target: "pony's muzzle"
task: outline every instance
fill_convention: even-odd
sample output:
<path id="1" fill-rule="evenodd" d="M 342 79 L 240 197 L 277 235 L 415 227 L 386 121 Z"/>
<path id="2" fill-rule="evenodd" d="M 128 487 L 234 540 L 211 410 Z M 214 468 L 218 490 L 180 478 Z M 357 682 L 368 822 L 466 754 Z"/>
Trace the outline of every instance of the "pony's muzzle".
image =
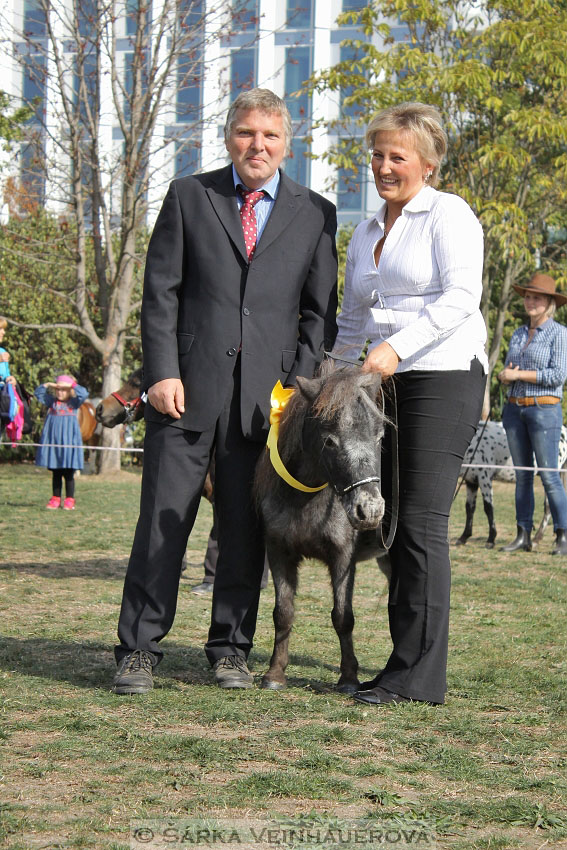
<path id="1" fill-rule="evenodd" d="M 385 508 L 385 503 L 377 483 L 372 483 L 358 488 L 345 496 L 342 501 L 350 523 L 357 531 L 363 531 L 376 529 L 384 516 Z"/>

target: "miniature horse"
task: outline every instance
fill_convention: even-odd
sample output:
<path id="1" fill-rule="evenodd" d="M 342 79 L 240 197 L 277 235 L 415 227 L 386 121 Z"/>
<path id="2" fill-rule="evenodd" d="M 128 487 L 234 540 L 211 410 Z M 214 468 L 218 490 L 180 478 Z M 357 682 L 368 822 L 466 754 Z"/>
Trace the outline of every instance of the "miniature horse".
<path id="1" fill-rule="evenodd" d="M 353 650 L 352 634 L 354 623 L 352 600 L 356 562 L 379 554 L 377 531 L 385 512 L 380 487 L 380 452 L 386 417 L 376 401 L 381 393 L 379 375 L 340 369 L 318 379 L 297 378 L 298 387 L 283 412 L 277 446 L 283 465 L 296 480 L 311 488 L 329 483 L 317 492 L 303 492 L 290 486 L 275 470 L 266 451 L 257 464 L 254 488 L 255 498 L 265 529 L 268 557 L 276 591 L 274 612 L 275 640 L 270 666 L 262 681 L 262 688 L 281 689 L 286 685 L 285 671 L 288 661 L 288 646 L 294 614 L 294 600 L 298 579 L 298 566 L 303 557 L 316 557 L 327 564 L 332 582 L 334 601 L 332 620 L 341 648 L 341 673 L 337 687 L 340 692 L 351 693 L 358 689 L 358 663 Z"/>

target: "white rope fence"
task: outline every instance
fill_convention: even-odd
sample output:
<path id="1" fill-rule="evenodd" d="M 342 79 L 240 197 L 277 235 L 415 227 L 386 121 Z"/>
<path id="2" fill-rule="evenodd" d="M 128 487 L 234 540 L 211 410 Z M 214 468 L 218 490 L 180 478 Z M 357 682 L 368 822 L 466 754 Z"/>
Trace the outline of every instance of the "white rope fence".
<path id="1" fill-rule="evenodd" d="M 8 440 L 0 439 L 0 447 L 19 448 L 39 447 L 78 448 L 88 451 L 112 451 L 138 453 L 144 453 L 144 448 L 128 447 L 117 447 L 61 445 L 59 444 L 41 444 L 30 442 L 20 442 L 13 444 Z M 475 463 L 469 464 L 463 463 L 461 469 L 491 469 L 512 471 L 516 470 L 525 471 L 532 471 L 539 472 L 540 468 L 536 466 L 520 466 L 488 464 Z M 566 472 L 566 470 L 562 468 L 544 468 L 548 471 Z"/>
<path id="2" fill-rule="evenodd" d="M 14 448 L 45 447 L 68 448 L 78 448 L 87 451 L 115 451 L 122 452 L 143 453 L 143 448 L 129 447 L 110 447 L 98 446 L 58 444 L 23 442 L 12 443 L 8 440 L 0 440 L 0 447 Z"/>

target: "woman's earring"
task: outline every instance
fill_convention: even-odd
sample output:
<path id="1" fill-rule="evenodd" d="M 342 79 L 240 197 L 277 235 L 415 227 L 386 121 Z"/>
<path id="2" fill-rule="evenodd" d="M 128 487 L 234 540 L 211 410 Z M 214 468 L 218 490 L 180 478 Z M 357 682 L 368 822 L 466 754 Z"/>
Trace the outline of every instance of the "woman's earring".
<path id="1" fill-rule="evenodd" d="M 427 185 L 432 175 L 432 172 L 427 172 L 424 179 L 424 183 Z"/>

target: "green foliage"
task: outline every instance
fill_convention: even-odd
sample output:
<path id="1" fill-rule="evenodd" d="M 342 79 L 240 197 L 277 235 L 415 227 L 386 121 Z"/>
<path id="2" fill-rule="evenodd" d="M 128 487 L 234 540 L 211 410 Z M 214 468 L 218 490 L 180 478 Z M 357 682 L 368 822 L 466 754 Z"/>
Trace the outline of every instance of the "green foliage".
<path id="1" fill-rule="evenodd" d="M 94 395 L 100 395 L 102 375 L 101 355 L 81 331 L 77 313 L 76 288 L 76 232 L 72 222 L 56 217 L 40 207 L 33 207 L 27 215 L 20 217 L 12 216 L 8 224 L 0 229 L 0 314 L 17 323 L 8 325 L 4 346 L 11 354 L 11 371 L 28 390 L 62 372 L 71 372 Z M 87 271 L 87 309 L 91 323 L 98 334 L 103 335 L 103 321 L 96 275 L 92 240 L 87 240 L 85 247 L 85 264 Z M 134 309 L 128 321 L 129 338 L 125 350 L 124 369 L 127 374 L 138 366 L 141 359 L 138 324 L 140 311 Z M 145 246 L 148 235 L 144 231 L 139 237 L 141 251 Z M 137 279 L 135 296 L 140 297 L 141 280 Z"/>
<path id="2" fill-rule="evenodd" d="M 25 106 L 14 109 L 10 112 L 12 108 L 12 98 L 0 89 L 0 139 L 4 141 L 3 149 L 8 152 L 11 148 L 11 142 L 21 139 L 21 128 L 23 123 L 28 119 L 32 112 L 30 107 Z"/>
<path id="3" fill-rule="evenodd" d="M 567 5 L 549 0 L 481 0 L 474 4 L 460 0 L 376 0 L 366 8 L 343 15 L 343 22 L 357 23 L 366 37 L 342 42 L 356 49 L 356 60 L 344 61 L 315 75 L 309 85 L 316 91 L 343 91 L 343 104 L 360 115 L 354 133 L 352 118 L 334 121 L 334 128 L 341 136 L 339 144 L 326 155 L 335 165 L 358 170 L 364 129 L 374 113 L 394 103 L 418 100 L 438 106 L 450 139 L 448 158 L 442 174 L 442 190 L 459 194 L 467 200 L 481 220 L 485 235 L 485 269 L 482 307 L 491 332 L 491 365 L 495 365 L 502 343 L 505 316 L 513 293 L 511 284 L 525 280 L 540 264 L 556 278 L 561 288 L 567 288 L 567 260 L 565 254 L 567 230 L 567 52 Z M 375 33 L 381 46 L 365 40 Z M 393 25 L 398 28 L 398 41 L 393 39 Z M 405 28 L 406 36 L 399 39 L 399 27 Z"/>
<path id="4" fill-rule="evenodd" d="M 338 308 L 340 309 L 344 292 L 344 284 L 347 249 L 354 230 L 354 226 L 343 226 L 338 229 L 337 236 L 338 270 Z"/>

